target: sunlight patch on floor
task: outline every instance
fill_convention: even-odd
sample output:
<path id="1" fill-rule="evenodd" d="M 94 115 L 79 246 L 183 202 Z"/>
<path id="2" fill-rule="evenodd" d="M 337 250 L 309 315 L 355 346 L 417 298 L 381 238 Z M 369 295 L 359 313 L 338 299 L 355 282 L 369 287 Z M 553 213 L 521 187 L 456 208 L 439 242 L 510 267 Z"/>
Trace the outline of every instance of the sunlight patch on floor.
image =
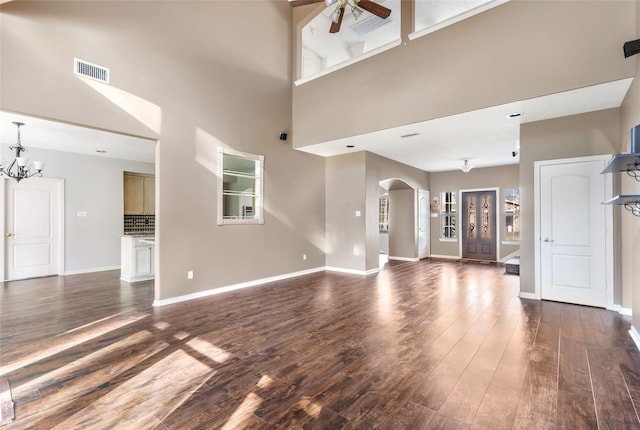
<path id="1" fill-rule="evenodd" d="M 198 337 L 195 337 L 184 344 L 200 353 L 208 357 L 217 363 L 223 363 L 232 356 L 231 354 L 205 340 Z"/>
<path id="2" fill-rule="evenodd" d="M 70 333 L 76 332 L 101 323 L 106 321 L 117 317 L 120 315 L 124 314 L 126 312 L 122 312 L 115 314 L 86 324 L 72 329 L 70 329 L 63 333 L 56 335 L 56 337 L 61 336 L 63 336 Z"/>
<path id="3" fill-rule="evenodd" d="M 227 421 L 222 428 L 222 430 L 240 430 L 245 428 L 248 423 L 247 422 L 255 410 L 257 410 L 262 400 L 259 396 L 253 393 L 249 393 L 241 404 Z"/>
<path id="4" fill-rule="evenodd" d="M 175 338 L 179 340 L 182 340 L 190 336 L 191 335 L 187 332 L 183 331 L 178 331 L 172 336 Z"/>
<path id="5" fill-rule="evenodd" d="M 14 390 L 18 393 L 40 387 L 48 381 L 54 380 L 66 380 L 69 375 L 85 373 L 87 367 L 99 362 L 104 359 L 108 359 L 108 356 L 115 353 L 121 353 L 129 350 L 136 345 L 146 341 L 154 336 L 151 333 L 145 330 L 136 333 L 110 345 L 92 353 L 85 355 L 74 361 L 56 369 L 46 373 L 32 380 L 28 381 Z M 60 390 L 65 392 L 65 396 L 71 396 L 70 390 Z M 130 363 L 130 367 L 134 366 L 138 362 Z M 112 375 L 112 371 L 102 372 L 108 373 Z M 165 348 L 168 344 L 163 343 Z"/>
<path id="6" fill-rule="evenodd" d="M 311 401 L 311 398 L 305 397 L 298 402 L 298 406 L 307 413 L 310 417 L 316 418 L 319 416 L 322 409 L 322 406 L 319 404 Z"/>
<path id="7" fill-rule="evenodd" d="M 271 378 L 267 375 L 263 375 L 256 385 L 260 388 L 263 389 L 267 388 L 273 383 L 273 379 Z"/>
<path id="8" fill-rule="evenodd" d="M 203 380 L 210 378 L 215 372 L 206 365 L 182 350 L 178 350 L 139 373 L 98 400 L 58 425 L 58 428 L 89 428 L 96 426 L 103 428 L 153 428 L 157 423 L 157 416 L 164 415 L 167 410 L 173 410 L 177 404 L 183 404 L 185 396 L 190 396 L 194 389 L 200 386 Z"/>
<path id="9" fill-rule="evenodd" d="M 120 318 L 114 321 L 107 321 L 103 319 L 103 323 L 87 326 L 87 330 L 82 330 L 60 336 L 67 339 L 55 339 L 55 343 L 47 347 L 43 345 L 43 348 L 24 357 L 9 363 L 0 367 L 0 375 L 4 375 L 22 367 L 27 366 L 85 342 L 121 328 L 144 318 L 148 315 L 144 314 Z M 107 318 L 110 320 L 114 318 Z"/>
<path id="10" fill-rule="evenodd" d="M 154 324 L 153 323 L 153 327 L 159 330 L 165 330 L 171 326 L 171 323 L 161 321 Z"/>

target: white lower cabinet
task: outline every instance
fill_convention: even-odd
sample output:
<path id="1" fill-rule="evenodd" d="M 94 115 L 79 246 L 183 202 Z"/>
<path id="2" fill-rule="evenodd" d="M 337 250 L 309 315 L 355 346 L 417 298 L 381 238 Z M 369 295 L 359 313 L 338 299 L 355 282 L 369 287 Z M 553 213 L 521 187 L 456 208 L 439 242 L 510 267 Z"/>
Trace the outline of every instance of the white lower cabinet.
<path id="1" fill-rule="evenodd" d="M 139 237 L 123 236 L 121 240 L 121 279 L 128 282 L 133 282 L 154 279 L 155 274 L 154 259 L 154 237 Z"/>

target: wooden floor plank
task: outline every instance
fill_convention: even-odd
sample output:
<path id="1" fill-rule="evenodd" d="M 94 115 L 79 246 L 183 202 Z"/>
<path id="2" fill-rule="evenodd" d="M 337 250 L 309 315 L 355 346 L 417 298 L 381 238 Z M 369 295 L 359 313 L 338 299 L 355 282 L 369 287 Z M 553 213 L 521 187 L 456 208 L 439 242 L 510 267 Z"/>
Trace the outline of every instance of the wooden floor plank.
<path id="1" fill-rule="evenodd" d="M 523 429 L 551 429 L 556 428 L 557 418 L 558 382 L 558 375 L 561 313 L 563 308 L 562 304 L 550 302 L 542 302 L 540 322 L 532 349 L 518 408 L 514 422 L 514 428 Z"/>
<path id="2" fill-rule="evenodd" d="M 9 382 L 7 379 L 0 379 L 0 425 L 8 424 L 13 421 L 15 417 L 14 412 L 14 405 L 13 400 L 11 394 L 11 390 Z"/>
<path id="3" fill-rule="evenodd" d="M 473 429 L 637 427 L 640 423 L 635 409 L 640 401 L 640 355 L 628 334 L 629 318 L 604 310 L 518 298 L 518 277 L 507 275 L 499 265 L 428 260 L 393 263 L 376 275 L 362 276 L 323 272 L 159 308 L 153 308 L 153 282 L 130 284 L 119 280 L 117 271 L 6 282 L 0 293 L 0 378 L 8 379 L 15 404 L 15 420 L 2 428 L 79 428 L 194 429 L 198 428 L 413 429 L 430 428 Z"/>

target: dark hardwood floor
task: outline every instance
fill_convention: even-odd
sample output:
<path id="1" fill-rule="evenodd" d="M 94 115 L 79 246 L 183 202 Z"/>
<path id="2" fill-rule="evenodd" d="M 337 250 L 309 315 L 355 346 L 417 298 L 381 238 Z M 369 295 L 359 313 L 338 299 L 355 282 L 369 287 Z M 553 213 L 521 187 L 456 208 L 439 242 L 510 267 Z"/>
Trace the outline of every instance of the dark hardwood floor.
<path id="1" fill-rule="evenodd" d="M 0 378 L 9 379 L 15 404 L 15 421 L 2 429 L 267 429 L 271 428 L 338 429 L 640 429 L 640 356 L 628 333 L 630 319 L 606 310 L 549 302 L 524 300 L 517 298 L 519 278 L 494 265 L 424 260 L 418 263 L 392 264 L 378 274 L 365 277 L 334 273 L 320 273 L 159 308 L 152 308 L 153 282 L 130 284 L 119 281 L 117 272 L 45 278 L 4 283 L 0 292 Z"/>

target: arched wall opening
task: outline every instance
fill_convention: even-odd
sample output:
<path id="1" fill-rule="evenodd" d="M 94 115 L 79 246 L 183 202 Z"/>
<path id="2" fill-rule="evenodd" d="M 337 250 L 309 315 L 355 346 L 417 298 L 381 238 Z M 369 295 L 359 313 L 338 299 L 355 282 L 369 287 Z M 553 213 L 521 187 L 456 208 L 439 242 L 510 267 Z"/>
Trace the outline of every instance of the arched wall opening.
<path id="1" fill-rule="evenodd" d="M 418 191 L 405 181 L 395 178 L 389 178 L 379 182 L 381 194 L 381 200 L 379 217 L 381 228 L 386 223 L 387 229 L 380 228 L 379 234 L 381 267 L 389 260 L 412 261 L 418 261 L 418 224 L 419 218 Z M 382 201 L 386 197 L 386 207 Z M 386 214 L 381 209 L 386 209 Z"/>

